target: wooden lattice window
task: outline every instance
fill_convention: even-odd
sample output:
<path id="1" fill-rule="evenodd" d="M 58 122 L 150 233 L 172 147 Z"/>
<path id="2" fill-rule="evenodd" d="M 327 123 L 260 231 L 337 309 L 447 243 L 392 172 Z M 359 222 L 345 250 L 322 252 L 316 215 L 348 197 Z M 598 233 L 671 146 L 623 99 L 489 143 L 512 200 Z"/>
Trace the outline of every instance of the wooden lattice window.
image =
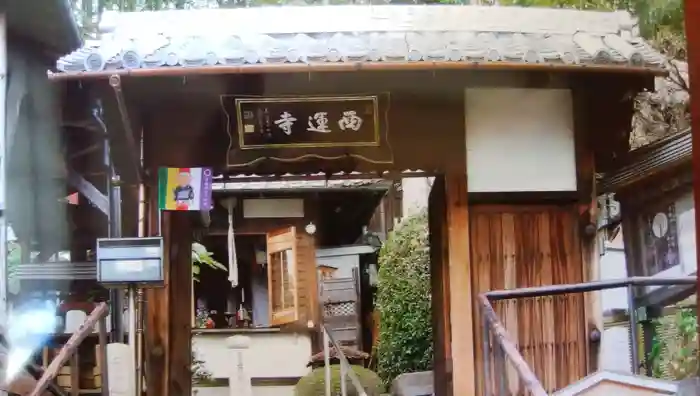
<path id="1" fill-rule="evenodd" d="M 275 325 L 290 323 L 298 320 L 298 304 L 296 268 L 296 231 L 292 227 L 268 234 L 267 246 L 268 262 L 268 283 L 270 311 L 270 324 Z"/>
<path id="2" fill-rule="evenodd" d="M 296 322 L 306 326 L 309 321 L 315 321 L 317 317 L 318 304 L 317 273 L 315 255 L 315 245 L 313 237 L 305 233 L 298 233 L 294 227 L 287 227 L 267 234 L 268 276 L 268 283 L 270 322 L 273 326 L 289 324 Z"/>

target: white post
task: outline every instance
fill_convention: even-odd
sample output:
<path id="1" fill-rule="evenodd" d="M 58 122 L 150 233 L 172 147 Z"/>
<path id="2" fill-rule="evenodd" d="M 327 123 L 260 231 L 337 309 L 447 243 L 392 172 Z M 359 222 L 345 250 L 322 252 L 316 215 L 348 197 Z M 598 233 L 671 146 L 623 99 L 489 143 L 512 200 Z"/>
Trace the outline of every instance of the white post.
<path id="1" fill-rule="evenodd" d="M 325 396 L 331 396 L 332 390 L 332 375 L 330 363 L 330 350 L 329 346 L 330 340 L 326 328 L 322 324 L 323 336 L 324 365 L 325 391 Z"/>
<path id="2" fill-rule="evenodd" d="M 107 345 L 107 361 L 108 389 L 109 396 L 132 396 L 136 394 L 135 383 L 135 372 L 133 351 L 126 344 L 120 343 L 111 343 Z"/>
<path id="3" fill-rule="evenodd" d="M 134 394 L 136 396 L 140 395 L 142 392 L 138 387 L 140 383 L 137 379 L 140 372 L 136 372 L 136 368 L 140 366 L 140 362 L 136 362 L 137 352 L 137 332 L 136 328 L 137 324 L 136 313 L 136 287 L 133 285 L 129 285 L 128 290 L 128 332 L 129 330 L 128 339 L 129 347 L 131 351 L 131 355 L 134 363 L 134 370 L 135 374 L 133 378 L 134 382 L 133 384 Z M 120 292 L 117 296 L 123 296 Z"/>
<path id="4" fill-rule="evenodd" d="M 252 385 L 250 377 L 247 372 L 244 359 L 245 355 L 245 351 L 250 347 L 250 338 L 242 335 L 238 335 L 227 338 L 227 347 L 231 350 L 230 353 L 232 365 L 232 370 L 229 377 L 229 396 L 252 396 Z"/>
<path id="5" fill-rule="evenodd" d="M 341 359 L 340 366 L 340 377 L 341 395 L 343 396 L 347 396 L 347 385 L 346 381 L 347 375 L 347 368 L 343 361 Z M 339 351 L 338 356 L 340 357 L 341 353 Z"/>

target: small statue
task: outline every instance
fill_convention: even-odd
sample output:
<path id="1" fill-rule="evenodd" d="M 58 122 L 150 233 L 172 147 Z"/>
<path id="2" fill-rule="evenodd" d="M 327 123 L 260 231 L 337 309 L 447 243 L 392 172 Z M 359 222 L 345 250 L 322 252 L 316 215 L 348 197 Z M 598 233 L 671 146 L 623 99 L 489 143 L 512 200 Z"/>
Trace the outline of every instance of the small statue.
<path id="1" fill-rule="evenodd" d="M 209 312 L 204 301 L 198 298 L 195 319 L 195 326 L 198 328 L 207 328 L 207 323 L 210 318 Z"/>
<path id="2" fill-rule="evenodd" d="M 205 322 L 205 328 L 209 329 L 213 329 L 216 327 L 215 322 L 213 318 L 213 316 L 217 314 L 217 311 L 215 310 L 211 310 Z"/>
<path id="3" fill-rule="evenodd" d="M 250 316 L 248 312 L 243 306 L 241 303 L 240 305 L 236 315 L 237 327 L 242 328 L 249 328 L 250 326 Z"/>

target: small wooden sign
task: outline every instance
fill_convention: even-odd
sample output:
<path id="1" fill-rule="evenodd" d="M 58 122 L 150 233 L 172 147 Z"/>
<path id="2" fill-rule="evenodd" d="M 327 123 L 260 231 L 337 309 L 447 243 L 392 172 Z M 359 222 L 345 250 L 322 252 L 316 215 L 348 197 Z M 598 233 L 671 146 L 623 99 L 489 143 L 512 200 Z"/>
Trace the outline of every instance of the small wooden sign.
<path id="1" fill-rule="evenodd" d="M 671 268 L 681 264 L 681 258 L 678 243 L 678 221 L 676 213 L 675 203 L 663 205 L 657 205 L 650 207 L 648 212 L 644 214 L 644 221 L 646 228 L 644 231 L 644 249 L 643 254 L 645 276 L 652 276 Z"/>
<path id="2" fill-rule="evenodd" d="M 328 97 L 235 98 L 235 109 L 237 122 L 239 149 L 243 150 L 258 149 L 311 148 L 380 147 L 380 134 L 378 100 L 377 96 L 336 96 Z"/>

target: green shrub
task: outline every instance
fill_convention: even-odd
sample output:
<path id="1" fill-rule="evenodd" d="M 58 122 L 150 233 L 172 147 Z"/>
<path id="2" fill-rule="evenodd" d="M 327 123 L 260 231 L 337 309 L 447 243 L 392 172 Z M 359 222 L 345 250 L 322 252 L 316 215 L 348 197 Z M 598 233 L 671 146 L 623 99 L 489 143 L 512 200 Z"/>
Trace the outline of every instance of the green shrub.
<path id="1" fill-rule="evenodd" d="M 698 323 L 695 308 L 679 308 L 672 314 L 657 318 L 653 322 L 656 327 L 656 333 L 652 341 L 652 349 L 648 357 L 651 364 L 653 377 L 678 381 L 697 375 L 700 364 L 700 350 L 698 346 Z"/>
<path id="2" fill-rule="evenodd" d="M 431 370 L 433 357 L 431 307 L 430 262 L 427 213 L 421 213 L 404 220 L 390 236 L 380 251 L 379 262 L 377 306 L 380 316 L 377 371 L 386 384 L 390 383 L 397 375 L 410 372 Z"/>
<path id="3" fill-rule="evenodd" d="M 301 378 L 295 387 L 295 396 L 325 396 L 325 368 L 321 367 L 315 369 L 305 377 Z M 357 375 L 365 391 L 368 396 L 379 396 L 384 392 L 384 387 L 382 382 L 378 375 L 370 370 L 360 366 L 353 365 L 352 368 Z M 339 395 L 341 390 L 340 381 L 340 365 L 331 365 L 332 395 Z M 359 396 L 354 387 L 350 381 L 349 377 L 346 377 L 347 393 L 348 396 Z"/>

